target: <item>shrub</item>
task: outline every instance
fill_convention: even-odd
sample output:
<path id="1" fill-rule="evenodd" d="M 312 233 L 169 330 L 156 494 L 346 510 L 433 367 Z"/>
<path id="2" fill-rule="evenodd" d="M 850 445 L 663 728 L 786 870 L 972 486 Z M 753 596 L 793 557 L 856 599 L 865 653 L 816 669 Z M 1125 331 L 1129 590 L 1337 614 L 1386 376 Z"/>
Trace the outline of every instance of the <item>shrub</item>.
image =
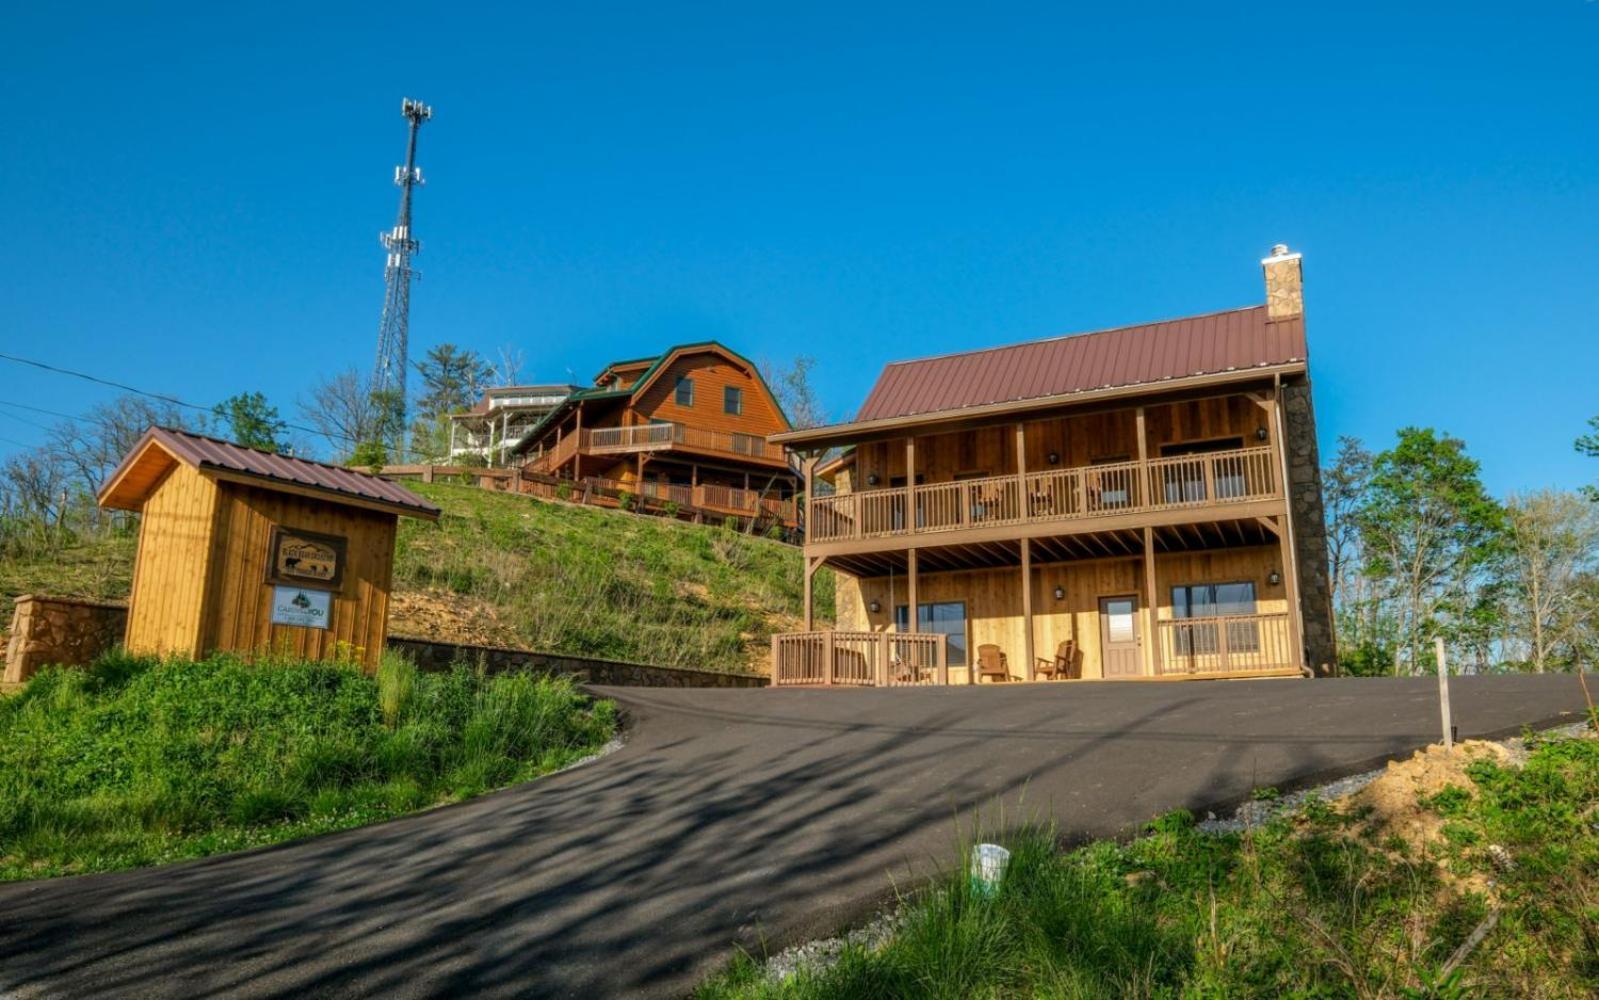
<path id="1" fill-rule="evenodd" d="M 633 494 L 627 491 L 619 491 L 617 498 L 618 507 L 622 510 L 631 510 L 634 505 L 635 498 Z"/>

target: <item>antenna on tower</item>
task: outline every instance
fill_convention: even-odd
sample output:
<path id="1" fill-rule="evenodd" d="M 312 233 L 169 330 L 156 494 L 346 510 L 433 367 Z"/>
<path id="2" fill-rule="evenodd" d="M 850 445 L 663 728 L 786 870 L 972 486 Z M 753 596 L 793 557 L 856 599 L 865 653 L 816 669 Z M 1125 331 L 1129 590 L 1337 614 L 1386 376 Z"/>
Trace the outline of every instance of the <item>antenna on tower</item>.
<path id="1" fill-rule="evenodd" d="M 413 189 L 423 184 L 421 169 L 415 164 L 418 133 L 421 125 L 432 117 L 432 109 L 419 101 L 405 97 L 402 102 L 402 114 L 410 124 L 405 164 L 395 169 L 395 183 L 402 190 L 395 228 L 379 236 L 387 254 L 385 269 L 385 297 L 380 324 L 376 361 L 372 383 L 373 395 L 379 411 L 377 434 L 393 460 L 403 460 L 407 402 L 409 292 L 412 279 L 420 275 L 412 268 L 412 258 L 420 249 L 420 242 L 413 237 L 411 224 Z"/>

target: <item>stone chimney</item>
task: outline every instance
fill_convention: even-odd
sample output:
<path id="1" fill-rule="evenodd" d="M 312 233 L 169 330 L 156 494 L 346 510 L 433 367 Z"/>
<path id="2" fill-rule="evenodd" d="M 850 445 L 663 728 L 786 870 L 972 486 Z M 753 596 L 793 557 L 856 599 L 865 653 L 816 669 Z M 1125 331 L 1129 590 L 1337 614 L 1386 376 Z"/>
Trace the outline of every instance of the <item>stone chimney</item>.
<path id="1" fill-rule="evenodd" d="M 1304 311 L 1301 257 L 1300 253 L 1290 253 L 1286 244 L 1277 244 L 1272 248 L 1271 255 L 1262 260 L 1265 278 L 1267 311 L 1269 320 L 1284 320 L 1302 316 Z"/>

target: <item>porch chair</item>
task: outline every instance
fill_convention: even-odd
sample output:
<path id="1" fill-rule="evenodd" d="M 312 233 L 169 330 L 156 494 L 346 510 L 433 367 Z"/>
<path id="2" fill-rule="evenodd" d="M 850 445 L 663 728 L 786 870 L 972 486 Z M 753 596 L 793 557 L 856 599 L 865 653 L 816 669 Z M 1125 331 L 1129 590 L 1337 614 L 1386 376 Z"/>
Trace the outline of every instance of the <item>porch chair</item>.
<path id="1" fill-rule="evenodd" d="M 1078 679 L 1080 675 L 1080 666 L 1077 660 L 1076 642 L 1071 638 L 1058 643 L 1056 654 L 1053 658 L 1041 657 L 1036 658 L 1035 674 L 1052 680 L 1065 679 Z"/>
<path id="2" fill-rule="evenodd" d="M 978 647 L 978 679 L 991 678 L 996 682 L 1009 682 L 1012 678 L 1008 666 L 1008 660 L 1005 653 L 995 644 L 983 644 Z"/>

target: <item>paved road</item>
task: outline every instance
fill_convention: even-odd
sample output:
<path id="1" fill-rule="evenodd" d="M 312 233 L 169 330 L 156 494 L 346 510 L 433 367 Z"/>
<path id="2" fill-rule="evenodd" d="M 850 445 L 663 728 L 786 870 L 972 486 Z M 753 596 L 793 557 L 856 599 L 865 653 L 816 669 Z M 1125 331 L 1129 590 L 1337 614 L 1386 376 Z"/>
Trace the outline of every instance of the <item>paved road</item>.
<path id="1" fill-rule="evenodd" d="M 1434 684 L 1420 679 L 1034 686 L 869 691 L 600 690 L 624 703 L 632 720 L 628 745 L 600 762 L 486 798 L 383 825 L 245 854 L 136 872 L 0 886 L 0 994 L 83 996 L 519 995 L 592 997 L 681 994 L 727 958 L 731 942 L 780 944 L 831 930 L 880 902 L 892 876 L 903 880 L 947 863 L 975 814 L 994 825 L 1053 815 L 1073 837 L 1118 834 L 1171 807 L 1201 808 L 1239 800 L 1257 785 L 1289 786 L 1370 766 L 1428 742 L 1438 729 Z M 1462 735 L 1495 735 L 1580 717 L 1581 692 L 1568 677 L 1463 678 L 1454 683 L 1455 715 Z"/>

